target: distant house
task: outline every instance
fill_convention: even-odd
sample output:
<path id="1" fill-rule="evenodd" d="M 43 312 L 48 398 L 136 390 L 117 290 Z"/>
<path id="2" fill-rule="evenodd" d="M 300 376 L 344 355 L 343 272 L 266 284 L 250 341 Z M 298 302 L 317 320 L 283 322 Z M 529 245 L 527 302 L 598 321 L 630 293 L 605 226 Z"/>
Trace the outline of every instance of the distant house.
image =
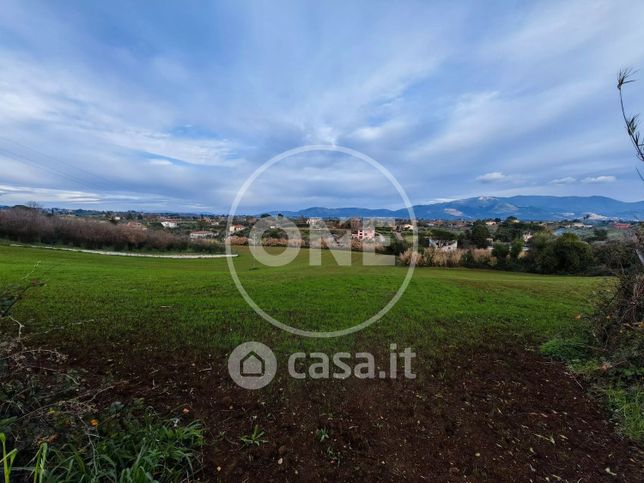
<path id="1" fill-rule="evenodd" d="M 450 240 L 432 239 L 430 238 L 428 242 L 429 248 L 433 248 L 442 251 L 447 252 L 456 250 L 458 247 L 458 240 Z"/>
<path id="2" fill-rule="evenodd" d="M 414 230 L 414 225 L 412 224 L 404 224 L 400 226 L 401 230 Z"/>
<path id="3" fill-rule="evenodd" d="M 178 225 L 176 222 L 172 221 L 160 221 L 161 224 L 164 228 L 173 229 L 178 227 Z"/>
<path id="4" fill-rule="evenodd" d="M 201 239 L 213 238 L 215 235 L 215 233 L 210 231 L 194 231 L 189 234 L 190 239 L 194 240 Z"/>
<path id="5" fill-rule="evenodd" d="M 533 234 L 530 232 L 525 232 L 527 233 L 523 233 L 522 236 L 523 242 L 526 243 L 533 238 Z"/>
<path id="6" fill-rule="evenodd" d="M 228 229 L 228 231 L 230 234 L 235 233 L 241 231 L 245 229 L 245 227 L 244 225 L 236 224 L 232 224 Z"/>
<path id="7" fill-rule="evenodd" d="M 485 225 L 490 226 L 496 226 L 497 224 L 497 222 L 492 220 L 487 220 L 489 221 L 485 221 Z"/>
<path id="8" fill-rule="evenodd" d="M 365 240 L 374 240 L 376 235 L 375 230 L 374 228 L 367 228 L 365 229 L 360 229 L 358 230 L 354 233 L 352 233 L 352 238 L 358 240 L 362 241 Z"/>
<path id="9" fill-rule="evenodd" d="M 311 217 L 306 220 L 306 224 L 310 226 L 314 226 L 318 225 L 322 223 L 322 218 L 316 217 Z"/>
<path id="10" fill-rule="evenodd" d="M 626 223 L 618 223 L 616 222 L 612 224 L 612 227 L 619 230 L 625 230 L 630 228 L 631 226 L 630 224 Z"/>

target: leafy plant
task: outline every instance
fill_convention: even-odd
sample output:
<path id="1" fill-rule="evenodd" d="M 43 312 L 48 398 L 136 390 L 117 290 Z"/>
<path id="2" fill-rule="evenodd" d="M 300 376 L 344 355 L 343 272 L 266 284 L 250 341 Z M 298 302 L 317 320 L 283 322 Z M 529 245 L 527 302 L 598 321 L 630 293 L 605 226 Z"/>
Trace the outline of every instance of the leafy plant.
<path id="1" fill-rule="evenodd" d="M 318 429 L 316 432 L 316 436 L 318 440 L 322 443 L 323 442 L 329 438 L 329 434 L 327 430 L 323 428 L 322 429 Z"/>
<path id="2" fill-rule="evenodd" d="M 10 483 L 11 479 L 11 475 L 13 464 L 18 452 L 15 448 L 11 451 L 7 451 L 6 442 L 6 437 L 4 433 L 0 433 L 0 442 L 2 446 L 2 457 L 3 471 L 4 479 L 5 483 Z"/>
<path id="3" fill-rule="evenodd" d="M 628 84 L 636 81 L 633 77 L 635 72 L 632 69 L 628 68 L 620 71 L 618 77 L 617 88 L 619 92 L 620 104 L 621 110 L 628 135 L 635 149 L 636 155 L 640 161 L 644 162 L 644 144 L 639 129 L 639 115 L 627 115 L 624 104 L 623 93 L 623 87 Z M 644 177 L 640 171 L 638 170 L 639 177 L 644 181 Z"/>
<path id="4" fill-rule="evenodd" d="M 86 435 L 88 442 L 83 445 L 73 442 L 67 443 L 61 448 L 51 448 L 51 456 L 46 465 L 47 447 L 40 446 L 33 475 L 42 482 L 45 474 L 49 480 L 60 481 L 116 481 L 123 482 L 156 481 L 176 481 L 184 479 L 194 473 L 194 461 L 197 457 L 197 449 L 203 445 L 203 430 L 199 424 L 195 422 L 188 425 L 180 425 L 177 419 L 163 420 L 149 408 L 142 408 L 142 401 L 138 400 L 132 407 L 126 407 L 119 403 L 114 403 L 102 418 L 92 420 L 93 429 L 88 429 Z"/>
<path id="5" fill-rule="evenodd" d="M 262 444 L 267 442 L 267 440 L 263 439 L 265 435 L 265 432 L 261 430 L 258 425 L 255 425 L 251 434 L 242 436 L 240 439 L 245 447 L 255 446 L 259 446 Z"/>
<path id="6" fill-rule="evenodd" d="M 43 483 L 44 479 L 46 475 L 46 464 L 49 445 L 45 442 L 40 445 L 35 458 L 35 462 L 33 472 L 33 479 L 34 483 Z"/>
<path id="7" fill-rule="evenodd" d="M 641 386 L 636 386 L 629 388 L 611 388 L 604 391 L 608 399 L 609 404 L 620 424 L 622 432 L 632 439 L 640 442 L 644 442 L 644 391 Z"/>
<path id="8" fill-rule="evenodd" d="M 540 348 L 541 353 L 551 358 L 567 362 L 584 359 L 589 353 L 590 348 L 581 338 L 563 338 L 557 337 L 542 344 Z"/>

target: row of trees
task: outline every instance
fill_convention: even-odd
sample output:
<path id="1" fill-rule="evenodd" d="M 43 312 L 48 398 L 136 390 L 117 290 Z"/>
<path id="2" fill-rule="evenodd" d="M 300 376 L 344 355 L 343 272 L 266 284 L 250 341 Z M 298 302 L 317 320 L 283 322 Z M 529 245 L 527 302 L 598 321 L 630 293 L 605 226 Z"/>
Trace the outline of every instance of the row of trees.
<path id="1" fill-rule="evenodd" d="M 224 251 L 222 245 L 206 241 L 192 241 L 185 237 L 162 231 L 142 228 L 125 224 L 115 224 L 80 218 L 64 218 L 45 214 L 37 208 L 18 207 L 0 212 L 0 237 L 25 243 L 58 244 L 93 249 L 135 250 L 142 249 L 164 251 L 183 251 L 187 250 L 216 253 Z"/>
<path id="2" fill-rule="evenodd" d="M 640 264 L 634 249 L 635 242 L 614 241 L 591 245 L 572 233 L 565 233 L 559 237 L 546 232 L 536 233 L 528 243 L 525 251 L 523 239 L 517 237 L 510 243 L 495 243 L 492 250 L 474 248 L 453 250 L 449 252 L 442 252 L 437 249 L 421 248 L 417 254 L 413 254 L 408 244 L 400 244 L 397 254 L 405 265 L 413 259 L 420 266 L 460 266 L 472 268 L 490 268 L 513 271 L 523 271 L 548 274 L 571 274 L 604 275 L 612 274 L 615 270 L 626 271 L 636 270 Z"/>

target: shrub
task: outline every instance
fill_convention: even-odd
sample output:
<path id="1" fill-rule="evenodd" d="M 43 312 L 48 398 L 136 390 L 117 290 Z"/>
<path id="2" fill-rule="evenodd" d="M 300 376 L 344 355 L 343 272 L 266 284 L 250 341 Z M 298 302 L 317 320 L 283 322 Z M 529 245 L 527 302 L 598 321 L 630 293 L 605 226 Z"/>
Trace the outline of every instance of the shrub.
<path id="1" fill-rule="evenodd" d="M 608 388 L 603 391 L 608 400 L 609 407 L 611 408 L 615 417 L 620 424 L 621 431 L 627 436 L 635 441 L 644 442 L 644 391 L 641 385 L 636 385 L 629 388 Z"/>
<path id="2" fill-rule="evenodd" d="M 510 254 L 511 258 L 515 261 L 519 259 L 519 258 L 523 253 L 524 244 L 523 239 L 519 238 L 514 240 L 511 244 L 510 250 Z"/>
<path id="3" fill-rule="evenodd" d="M 499 261 L 503 261 L 507 258 L 510 253 L 510 248 L 507 244 L 501 243 L 495 243 L 492 251 L 492 255 Z"/>
<path id="4" fill-rule="evenodd" d="M 59 449 L 52 449 L 50 460 L 45 465 L 45 475 L 55 481 L 165 481 L 169 482 L 182 480 L 194 473 L 193 464 L 203 443 L 203 430 L 197 422 L 182 426 L 177 419 L 163 420 L 150 408 L 144 408 L 142 400 L 135 400 L 133 405 L 127 407 L 118 402 L 113 403 L 103 416 L 92 420 L 94 427 L 85 437 L 91 441 L 82 446 L 77 442 L 67 444 Z"/>
<path id="5" fill-rule="evenodd" d="M 492 259 L 490 251 L 483 249 L 477 249 L 475 250 L 467 250 L 464 254 L 462 258 L 462 265 L 469 268 L 491 268 L 493 265 Z"/>
<path id="6" fill-rule="evenodd" d="M 211 242 L 206 249 L 202 243 L 192 242 L 186 238 L 159 230 L 146 230 L 136 226 L 132 226 L 102 222 L 95 220 L 76 218 L 71 219 L 45 215 L 39 209 L 21 207 L 0 211 L 0 236 L 25 243 L 60 244 L 91 249 L 112 248 L 116 250 L 148 249 L 159 250 L 184 250 L 192 248 L 198 251 L 206 251 L 219 253 L 223 251 L 221 244 Z"/>
<path id="7" fill-rule="evenodd" d="M 453 267 L 460 266 L 463 252 L 462 250 L 443 251 L 433 248 L 429 248 L 424 251 L 424 260 L 426 266 L 439 267 Z"/>
<path id="8" fill-rule="evenodd" d="M 569 362 L 581 360 L 588 356 L 590 352 L 590 348 L 586 342 L 579 338 L 563 338 L 557 337 L 550 340 L 541 345 L 540 352 L 544 355 L 553 359 Z"/>
<path id="9" fill-rule="evenodd" d="M 615 357 L 636 367 L 642 367 L 644 363 L 644 274 L 641 269 L 633 273 L 620 273 L 616 284 L 603 293 L 593 318 L 595 336 L 599 345 Z"/>
<path id="10" fill-rule="evenodd" d="M 472 243 L 478 248 L 486 248 L 488 245 L 488 238 L 490 237 L 490 233 L 488 227 L 482 222 L 476 221 L 472 227 L 470 234 L 470 239 Z"/>
<path id="11" fill-rule="evenodd" d="M 186 424 L 178 417 L 167 419 L 161 417 L 139 399 L 127 406 L 117 401 L 101 412 L 95 400 L 98 393 L 107 391 L 108 387 L 87 386 L 76 372 L 62 365 L 65 355 L 53 349 L 43 349 L 27 345 L 29 337 L 22 334 L 23 325 L 11 315 L 11 310 L 30 288 L 41 284 L 32 282 L 22 286 L 10 287 L 0 292 L 0 300 L 5 301 L 0 316 L 0 386 L 0 440 L 3 460 L 0 464 L 6 481 L 27 481 L 30 472 L 34 481 L 108 481 L 131 482 L 156 481 L 182 481 L 190 479 L 200 458 L 200 449 L 203 444 L 203 430 L 197 422 Z M 4 329 L 6 323 L 17 327 L 17 335 L 13 336 Z M 36 452 L 34 467 L 28 467 L 31 457 Z M 11 450 L 6 443 L 15 446 Z"/>
<path id="12" fill-rule="evenodd" d="M 407 250 L 399 256 L 400 260 L 402 264 L 407 265 L 411 265 L 413 260 L 416 266 L 425 266 L 425 259 L 422 254 L 411 249 L 407 249 Z"/>
<path id="13" fill-rule="evenodd" d="M 553 238 L 543 234 L 535 235 L 531 241 L 530 246 L 530 252 L 526 258 L 526 262 L 530 271 L 535 271 L 541 273 L 550 273 L 571 274 L 586 271 L 592 266 L 594 261 L 590 245 L 582 241 L 575 235 L 571 233 L 565 233 L 559 237 Z"/>

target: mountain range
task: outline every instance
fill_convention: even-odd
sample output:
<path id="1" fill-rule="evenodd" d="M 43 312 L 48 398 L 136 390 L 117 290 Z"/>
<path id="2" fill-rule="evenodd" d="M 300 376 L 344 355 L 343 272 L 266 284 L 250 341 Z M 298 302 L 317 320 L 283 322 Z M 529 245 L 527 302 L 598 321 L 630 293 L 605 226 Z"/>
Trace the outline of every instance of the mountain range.
<path id="1" fill-rule="evenodd" d="M 483 196 L 472 198 L 413 206 L 417 218 L 422 219 L 471 220 L 476 219 L 499 218 L 504 219 L 510 216 L 514 216 L 522 220 L 543 221 L 552 221 L 578 219 L 599 220 L 614 219 L 644 221 L 644 201 L 634 202 L 623 202 L 608 197 L 596 196 L 585 197 L 573 196 L 558 197 L 554 196 L 528 196 L 496 197 Z M 313 207 L 297 211 L 281 211 L 286 217 L 317 217 L 328 218 L 365 217 L 382 217 L 409 218 L 407 209 L 392 210 L 386 209 L 370 209 L 354 207 L 338 208 Z"/>

